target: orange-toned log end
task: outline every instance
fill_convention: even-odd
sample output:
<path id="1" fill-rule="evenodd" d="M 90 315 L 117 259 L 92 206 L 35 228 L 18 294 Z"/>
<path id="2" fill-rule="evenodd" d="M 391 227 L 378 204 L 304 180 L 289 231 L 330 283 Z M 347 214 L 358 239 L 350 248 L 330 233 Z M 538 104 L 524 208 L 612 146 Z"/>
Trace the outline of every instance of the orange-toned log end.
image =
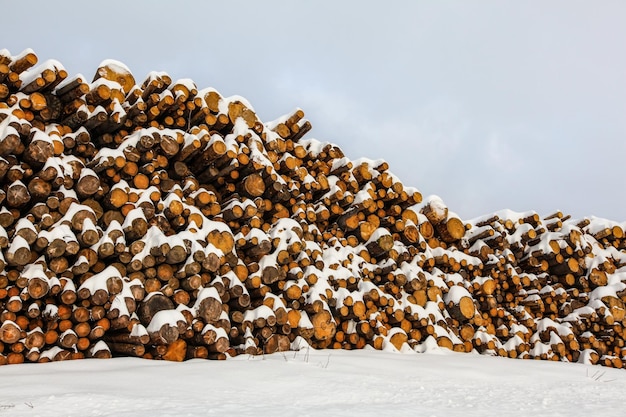
<path id="1" fill-rule="evenodd" d="M 406 240 L 410 243 L 414 243 L 418 242 L 420 235 L 418 227 L 413 224 L 407 224 L 402 232 L 402 233 Z"/>
<path id="2" fill-rule="evenodd" d="M 378 350 L 382 350 L 384 344 L 385 338 L 381 336 L 375 336 L 371 344 L 374 349 Z"/>
<path id="3" fill-rule="evenodd" d="M 243 181 L 243 188 L 248 195 L 252 197 L 259 197 L 263 195 L 265 191 L 265 184 L 263 179 L 258 173 L 253 173 L 245 178 Z"/>
<path id="4" fill-rule="evenodd" d="M 426 239 L 431 239 L 434 235 L 434 229 L 432 225 L 429 221 L 423 221 L 419 226 L 419 231 L 422 236 Z"/>
<path id="5" fill-rule="evenodd" d="M 601 300 L 605 305 L 609 307 L 611 314 L 616 322 L 622 321 L 625 317 L 625 305 L 623 301 L 619 298 L 615 297 L 611 295 L 608 295 L 601 298 Z"/>
<path id="6" fill-rule="evenodd" d="M 246 265 L 242 263 L 239 264 L 234 266 L 232 269 L 235 274 L 240 280 L 242 282 L 244 282 L 247 278 L 249 273 Z"/>
<path id="7" fill-rule="evenodd" d="M 288 138 L 291 134 L 290 130 L 285 124 L 281 123 L 276 126 L 272 129 L 277 133 L 278 133 L 280 137 L 284 139 Z"/>
<path id="8" fill-rule="evenodd" d="M 364 302 L 360 300 L 357 301 L 353 303 L 352 309 L 353 313 L 356 317 L 360 319 L 364 319 L 366 316 L 367 308 Z"/>
<path id="9" fill-rule="evenodd" d="M 557 263 L 551 266 L 549 264 L 548 268 L 550 272 L 556 275 L 564 275 L 572 273 L 572 274 L 579 275 L 580 270 L 580 266 L 577 259 L 573 257 L 568 258 L 564 261 L 561 256 L 559 260 L 560 254 L 557 257 Z M 592 271 L 590 271 L 589 276 L 589 281 L 593 284 L 597 286 L 603 286 L 607 284 L 606 278 L 606 274 L 601 271 L 597 271 L 601 274 L 596 274 Z M 601 275 L 604 274 L 604 277 Z"/>
<path id="10" fill-rule="evenodd" d="M 25 359 L 23 354 L 21 353 L 12 352 L 7 355 L 7 364 L 19 364 L 24 363 Z"/>
<path id="11" fill-rule="evenodd" d="M 0 341 L 7 344 L 13 344 L 17 342 L 21 337 L 21 330 L 17 324 L 11 321 L 6 320 L 0 328 Z"/>
<path id="12" fill-rule="evenodd" d="M 452 342 L 449 338 L 450 337 L 443 336 L 436 338 L 438 346 L 444 348 L 451 350 L 453 350 L 454 346 Z"/>
<path id="13" fill-rule="evenodd" d="M 622 230 L 622 227 L 618 225 L 616 225 L 611 228 L 613 237 L 617 239 L 621 239 L 625 236 L 625 232 L 623 228 Z"/>
<path id="14" fill-rule="evenodd" d="M 608 278 L 606 272 L 598 269 L 593 269 L 588 274 L 589 278 L 589 282 L 595 287 L 606 286 L 608 282 Z M 569 260 L 576 260 L 573 258 L 568 259 L 568 268 L 569 266 Z"/>
<path id="15" fill-rule="evenodd" d="M 621 369 L 624 365 L 623 361 L 619 356 L 615 356 L 611 358 L 611 365 L 615 368 Z"/>
<path id="16" fill-rule="evenodd" d="M 347 230 L 352 230 L 356 229 L 359 225 L 360 220 L 359 217 L 359 213 L 356 211 L 352 211 L 343 215 L 338 218 L 337 223 L 342 229 Z"/>
<path id="17" fill-rule="evenodd" d="M 240 117 L 241 117 L 245 120 L 248 127 L 253 128 L 259 123 L 259 121 L 255 113 L 250 109 L 244 106 L 243 110 Z"/>
<path id="18" fill-rule="evenodd" d="M 38 58 L 34 52 L 28 52 L 8 65 L 9 67 L 13 73 L 19 74 L 35 65 L 38 61 Z"/>
<path id="19" fill-rule="evenodd" d="M 292 329 L 296 329 L 297 328 L 302 316 L 302 313 L 298 310 L 294 309 L 290 309 L 287 314 L 287 319 L 288 323 Z"/>
<path id="20" fill-rule="evenodd" d="M 480 292 L 485 295 L 492 295 L 495 291 L 496 290 L 498 285 L 496 281 L 492 279 L 487 279 L 482 283 L 480 288 Z"/>
<path id="21" fill-rule="evenodd" d="M 315 314 L 311 319 L 314 328 L 314 332 L 313 336 L 316 340 L 321 341 L 328 340 L 332 338 L 335 334 L 336 330 L 336 325 L 329 311 L 324 310 Z"/>
<path id="22" fill-rule="evenodd" d="M 430 301 L 437 302 L 438 298 L 443 296 L 442 289 L 436 286 L 431 286 L 427 288 L 426 293 L 429 302 Z"/>
<path id="23" fill-rule="evenodd" d="M 398 350 L 401 350 L 402 346 L 404 343 L 408 342 L 408 337 L 405 333 L 401 331 L 397 331 L 389 338 L 389 342 Z"/>
<path id="24" fill-rule="evenodd" d="M 126 67 L 121 64 L 111 60 L 108 60 L 103 62 L 94 75 L 94 81 L 100 78 L 106 79 L 110 81 L 114 81 L 119 83 L 125 93 L 128 94 L 135 85 L 135 80 L 131 72 Z"/>
<path id="25" fill-rule="evenodd" d="M 287 300 L 298 300 L 302 295 L 302 289 L 297 285 L 291 285 L 284 290 L 284 296 L 285 296 Z"/>
<path id="26" fill-rule="evenodd" d="M 231 232 L 226 231 L 220 232 L 216 230 L 209 233 L 208 240 L 212 245 L 219 249 L 224 253 L 230 253 L 234 248 L 234 238 Z"/>
<path id="27" fill-rule="evenodd" d="M 125 205 L 128 201 L 128 193 L 120 188 L 113 188 L 110 192 L 107 198 L 107 202 L 112 206 L 116 208 L 120 208 Z"/>
<path id="28" fill-rule="evenodd" d="M 460 240 L 465 235 L 466 229 L 464 224 L 459 218 L 455 217 L 451 217 L 446 221 L 439 224 L 437 228 L 438 231 L 442 240 L 447 243 L 451 243 Z"/>
<path id="29" fill-rule="evenodd" d="M 288 337 L 284 335 L 274 334 L 267 339 L 263 348 L 265 354 L 269 354 L 277 352 L 289 351 L 290 347 L 290 342 Z"/>
<path id="30" fill-rule="evenodd" d="M 167 347 L 167 352 L 163 355 L 163 359 L 170 361 L 181 362 L 185 359 L 187 352 L 187 344 L 183 339 L 178 339 L 171 343 Z"/>
<path id="31" fill-rule="evenodd" d="M 133 184 L 136 188 L 141 189 L 147 189 L 150 185 L 150 179 L 144 174 L 140 173 L 133 177 Z"/>
<path id="32" fill-rule="evenodd" d="M 472 298 L 466 296 L 462 296 L 459 300 L 458 304 L 449 303 L 448 310 L 451 316 L 462 322 L 466 321 L 473 317 L 475 313 L 475 307 Z"/>
<path id="33" fill-rule="evenodd" d="M 48 293 L 49 289 L 48 282 L 37 277 L 32 277 L 28 283 L 27 291 L 31 298 L 35 299 L 39 299 L 43 297 Z"/>
<path id="34" fill-rule="evenodd" d="M 472 341 L 474 337 L 475 331 L 474 327 L 471 324 L 467 323 L 469 324 L 462 325 L 459 329 L 459 334 L 460 338 L 464 341 Z"/>
<path id="35" fill-rule="evenodd" d="M 241 116 L 243 112 L 243 110 L 245 106 L 239 101 L 228 102 L 228 115 L 230 122 L 234 124 L 237 118 Z"/>
<path id="36" fill-rule="evenodd" d="M 427 290 L 425 289 L 420 289 L 422 290 L 417 290 L 412 293 L 414 294 L 412 294 L 415 299 L 415 303 L 421 307 L 425 307 L 427 302 L 429 301 L 428 298 Z"/>
<path id="37" fill-rule="evenodd" d="M 207 92 L 204 97 L 204 100 L 211 112 L 216 113 L 219 111 L 219 103 L 222 98 L 218 92 L 214 90 L 210 90 L 212 91 Z"/>
<path id="38" fill-rule="evenodd" d="M 368 221 L 362 221 L 359 225 L 359 234 L 362 240 L 366 241 L 369 240 L 374 231 L 376 230 L 377 226 Z"/>

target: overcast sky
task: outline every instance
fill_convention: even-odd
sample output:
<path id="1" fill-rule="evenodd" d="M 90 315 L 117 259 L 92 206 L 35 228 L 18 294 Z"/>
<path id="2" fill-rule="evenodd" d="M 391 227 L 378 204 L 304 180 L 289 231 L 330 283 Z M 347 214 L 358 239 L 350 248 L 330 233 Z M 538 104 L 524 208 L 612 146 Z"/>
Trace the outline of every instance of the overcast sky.
<path id="1" fill-rule="evenodd" d="M 534 210 L 544 215 L 559 209 L 575 217 L 594 216 L 626 221 L 626 4 L 622 1 L 319 1 L 165 1 L 109 0 L 105 2 L 13 1 L 0 31 L 0 47 L 16 54 L 29 46 L 41 59 L 59 59 L 70 74 L 81 73 L 91 78 L 102 59 L 113 58 L 128 64 L 139 83 L 151 70 L 166 71 L 174 78 L 192 78 L 200 88 L 213 86 L 226 96 L 235 94 L 247 97 L 263 121 L 270 121 L 300 106 L 314 127 L 308 136 L 338 144 L 350 158 L 384 158 L 406 185 L 417 187 L 424 195 L 437 194 L 464 219 L 508 208 L 517 211 Z"/>

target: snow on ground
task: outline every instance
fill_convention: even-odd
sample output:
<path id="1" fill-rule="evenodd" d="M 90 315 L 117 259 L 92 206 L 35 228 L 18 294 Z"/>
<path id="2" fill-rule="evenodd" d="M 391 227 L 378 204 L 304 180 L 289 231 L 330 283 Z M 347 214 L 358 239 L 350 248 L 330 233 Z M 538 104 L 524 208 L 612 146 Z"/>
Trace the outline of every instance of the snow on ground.
<path id="1" fill-rule="evenodd" d="M 192 416 L 378 416 L 577 416 L 623 416 L 623 395 L 626 390 L 626 371 L 597 366 L 543 361 L 517 360 L 458 353 L 397 354 L 370 350 L 353 351 L 304 350 L 256 357 L 241 356 L 225 361 L 196 360 L 180 363 L 124 358 L 105 360 L 96 359 L 40 364 L 11 365 L 0 368 L 0 416 L 113 416 L 117 417 Z"/>

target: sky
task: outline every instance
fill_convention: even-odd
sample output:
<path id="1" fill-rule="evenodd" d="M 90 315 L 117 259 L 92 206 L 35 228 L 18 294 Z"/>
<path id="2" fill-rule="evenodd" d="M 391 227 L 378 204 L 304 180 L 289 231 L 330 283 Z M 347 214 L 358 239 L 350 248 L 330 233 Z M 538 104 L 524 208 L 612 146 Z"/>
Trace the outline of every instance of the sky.
<path id="1" fill-rule="evenodd" d="M 577 218 L 591 215 L 626 222 L 626 11 L 624 1 L 406 1 L 385 2 L 365 0 L 327 1 L 180 1 L 111 0 L 104 2 L 49 1 L 12 2 L 10 19 L 3 19 L 0 46 L 15 54 L 32 47 L 41 60 L 58 59 L 71 74 L 81 73 L 90 78 L 103 59 L 116 59 L 128 65 L 139 83 L 149 71 L 166 71 L 173 78 L 192 78 L 198 87 L 214 87 L 225 96 L 240 95 L 248 99 L 263 122 L 272 120 L 301 107 L 314 127 L 307 137 L 337 143 L 350 158 L 384 158 L 405 185 L 417 187 L 424 195 L 437 194 L 464 220 L 501 210 L 533 211 L 546 215 L 558 210 Z"/>

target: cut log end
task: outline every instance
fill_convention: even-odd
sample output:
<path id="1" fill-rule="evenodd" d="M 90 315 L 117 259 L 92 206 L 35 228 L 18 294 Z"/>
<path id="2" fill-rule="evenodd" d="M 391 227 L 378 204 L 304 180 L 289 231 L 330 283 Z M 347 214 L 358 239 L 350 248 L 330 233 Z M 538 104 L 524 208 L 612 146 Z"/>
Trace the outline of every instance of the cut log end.
<path id="1" fill-rule="evenodd" d="M 336 329 L 336 325 L 331 315 L 328 311 L 324 310 L 317 313 L 310 318 L 314 328 L 314 332 L 313 336 L 316 340 L 321 341 L 329 340 L 335 335 Z"/>

